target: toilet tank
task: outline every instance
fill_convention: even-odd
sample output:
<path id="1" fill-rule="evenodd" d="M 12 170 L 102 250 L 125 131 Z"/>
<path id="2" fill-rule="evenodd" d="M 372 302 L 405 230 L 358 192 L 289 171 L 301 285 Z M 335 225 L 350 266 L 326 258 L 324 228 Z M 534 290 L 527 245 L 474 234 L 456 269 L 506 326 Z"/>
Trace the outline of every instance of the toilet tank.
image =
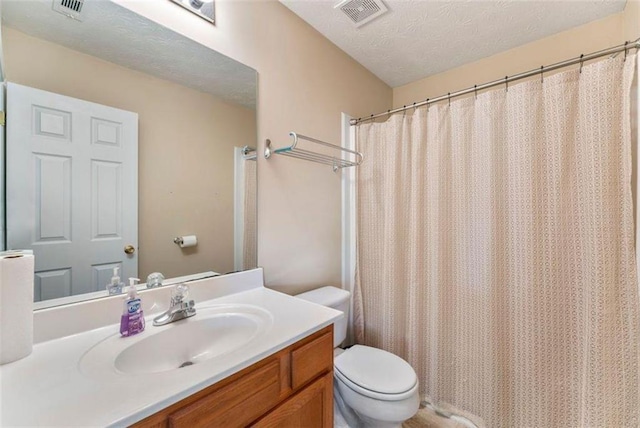
<path id="1" fill-rule="evenodd" d="M 330 286 L 326 286 L 296 295 L 296 297 L 344 312 L 344 317 L 334 322 L 334 348 L 337 348 L 346 338 L 349 311 L 350 297 L 351 294 L 347 291 L 342 289 Z"/>

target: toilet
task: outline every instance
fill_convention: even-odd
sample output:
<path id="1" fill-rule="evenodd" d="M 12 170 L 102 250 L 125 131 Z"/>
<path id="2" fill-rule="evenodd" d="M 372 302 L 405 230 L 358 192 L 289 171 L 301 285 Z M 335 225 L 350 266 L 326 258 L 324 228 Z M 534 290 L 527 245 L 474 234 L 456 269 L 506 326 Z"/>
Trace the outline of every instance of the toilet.
<path id="1" fill-rule="evenodd" d="M 385 428 L 400 427 L 403 422 L 415 415 L 419 407 L 418 379 L 412 367 L 400 357 L 386 351 L 368 346 L 356 345 L 345 350 L 338 347 L 346 337 L 350 296 L 349 292 L 335 287 L 327 286 L 300 294 L 296 297 L 344 312 L 345 316 L 334 323 L 334 400 L 343 418 L 351 428 L 366 427 L 378 427 Z"/>

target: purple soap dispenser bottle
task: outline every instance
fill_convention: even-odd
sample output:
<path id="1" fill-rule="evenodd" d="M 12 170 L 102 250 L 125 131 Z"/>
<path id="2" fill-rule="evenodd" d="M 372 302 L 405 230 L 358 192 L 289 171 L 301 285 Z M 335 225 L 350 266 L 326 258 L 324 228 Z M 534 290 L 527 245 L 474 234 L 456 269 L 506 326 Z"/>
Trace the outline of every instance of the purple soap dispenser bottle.
<path id="1" fill-rule="evenodd" d="M 120 332 L 123 337 L 131 336 L 143 331 L 145 327 L 145 322 L 141 302 L 136 289 L 136 282 L 140 282 L 138 278 L 129 278 L 130 283 L 127 294 L 124 301 L 123 313 L 121 319 Z"/>

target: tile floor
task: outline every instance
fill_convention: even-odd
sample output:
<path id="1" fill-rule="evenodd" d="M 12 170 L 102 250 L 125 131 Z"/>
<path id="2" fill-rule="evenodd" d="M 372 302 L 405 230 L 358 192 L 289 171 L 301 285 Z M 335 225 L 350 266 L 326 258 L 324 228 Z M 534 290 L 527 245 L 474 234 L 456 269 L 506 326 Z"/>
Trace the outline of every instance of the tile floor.
<path id="1" fill-rule="evenodd" d="M 414 417 L 403 423 L 402 427 L 405 428 L 466 428 L 465 425 L 450 419 L 439 416 L 434 412 L 426 408 L 420 408 L 418 412 Z"/>

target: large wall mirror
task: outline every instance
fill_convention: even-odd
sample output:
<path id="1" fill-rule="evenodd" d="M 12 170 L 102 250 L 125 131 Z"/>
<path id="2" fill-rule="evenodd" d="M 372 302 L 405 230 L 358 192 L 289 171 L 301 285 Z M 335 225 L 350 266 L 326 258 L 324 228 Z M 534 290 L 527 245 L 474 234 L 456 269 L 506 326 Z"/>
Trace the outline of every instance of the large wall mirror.
<path id="1" fill-rule="evenodd" d="M 51 0 L 2 0 L 2 28 L 3 68 L 7 84 L 5 249 L 33 249 L 36 262 L 34 293 L 36 302 L 61 302 L 79 299 L 73 296 L 102 297 L 116 267 L 124 283 L 129 276 L 145 280 L 151 272 L 161 272 L 167 279 L 209 271 L 220 274 L 256 267 L 256 102 L 257 74 L 252 69 L 107 0 L 85 0 L 77 20 L 55 11 Z M 198 245 L 181 247 L 173 238 L 196 235 Z M 176 13 L 196 17 L 176 5 Z"/>

